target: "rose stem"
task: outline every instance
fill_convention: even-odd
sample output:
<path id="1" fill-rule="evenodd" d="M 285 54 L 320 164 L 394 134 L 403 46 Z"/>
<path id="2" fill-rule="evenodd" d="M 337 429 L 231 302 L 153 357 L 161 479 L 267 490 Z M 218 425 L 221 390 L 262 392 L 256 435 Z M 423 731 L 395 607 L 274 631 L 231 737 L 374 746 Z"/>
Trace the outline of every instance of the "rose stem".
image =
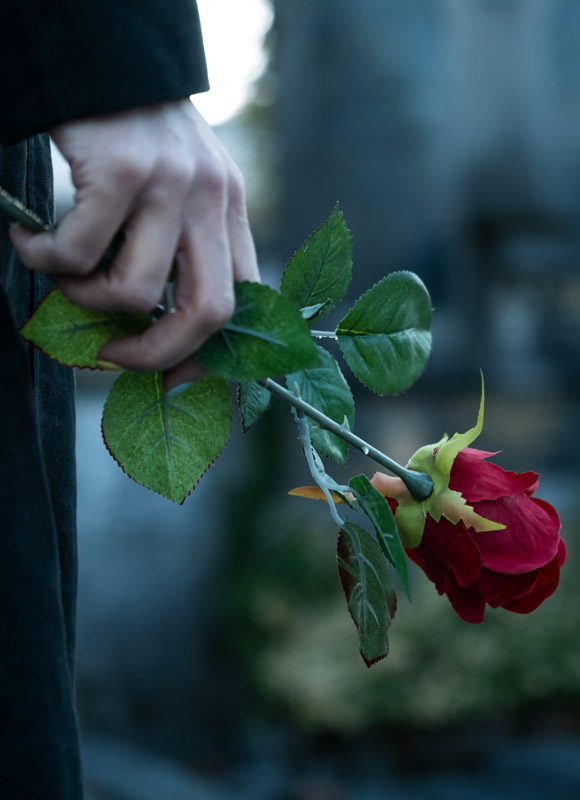
<path id="1" fill-rule="evenodd" d="M 328 430 L 359 450 L 396 475 L 400 478 L 416 500 L 420 501 L 428 497 L 433 489 L 433 481 L 428 474 L 407 469 L 353 433 L 324 414 L 271 379 L 257 381 L 262 386 L 315 421 L 323 428 Z"/>

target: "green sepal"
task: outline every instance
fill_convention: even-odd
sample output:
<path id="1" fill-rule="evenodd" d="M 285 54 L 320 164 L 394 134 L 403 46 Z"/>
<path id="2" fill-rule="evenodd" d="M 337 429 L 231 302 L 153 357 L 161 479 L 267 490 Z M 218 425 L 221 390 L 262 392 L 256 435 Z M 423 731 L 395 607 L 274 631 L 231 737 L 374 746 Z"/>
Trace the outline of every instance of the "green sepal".
<path id="1" fill-rule="evenodd" d="M 333 356 L 322 347 L 318 346 L 319 364 L 314 367 L 289 374 L 286 379 L 288 388 L 292 391 L 295 383 L 297 384 L 300 397 L 339 424 L 345 425 L 349 431 L 354 427 L 355 410 L 353 397 L 349 386 Z M 306 418 L 309 426 L 312 443 L 317 450 L 341 464 L 347 463 L 348 443 L 340 437 L 323 428 L 316 421 Z"/>
<path id="2" fill-rule="evenodd" d="M 450 480 L 451 472 L 454 461 L 459 452 L 472 444 L 482 432 L 484 419 L 485 390 L 483 373 L 481 371 L 481 395 L 477 421 L 475 426 L 471 428 L 462 434 L 456 432 L 450 440 L 446 438 L 436 445 L 437 452 L 435 459 L 438 471 L 445 478 L 448 486 Z M 418 469 L 414 465 L 409 468 Z"/>
<path id="3" fill-rule="evenodd" d="M 182 503 L 208 468 L 220 454 L 230 435 L 232 403 L 227 381 L 211 375 L 193 383 L 177 395 L 163 392 L 162 372 L 128 372 L 121 375 L 112 386 L 104 407 L 102 422 L 103 439 L 111 454 L 127 474 L 137 482 L 175 502 Z"/>
<path id="4" fill-rule="evenodd" d="M 339 324 L 337 330 L 338 343 L 349 366 L 359 381 L 377 394 L 386 395 L 397 394 L 409 388 L 423 372 L 431 350 L 431 304 L 428 292 L 421 280 L 413 273 L 403 271 L 389 274 L 360 297 L 344 319 Z"/>
<path id="5" fill-rule="evenodd" d="M 270 406 L 271 396 L 269 391 L 258 383 L 254 381 L 247 381 L 239 384 L 238 391 L 238 405 L 243 432 L 246 433 L 268 410 Z"/>
<path id="6" fill-rule="evenodd" d="M 371 483 L 365 475 L 361 474 L 350 479 L 349 483 L 362 510 L 370 520 L 375 530 L 378 543 L 385 556 L 395 568 L 408 597 L 411 598 L 411 591 L 407 557 L 400 541 L 394 517 L 387 501 L 383 496 Z"/>
<path id="7" fill-rule="evenodd" d="M 408 498 L 401 501 L 396 511 L 396 520 L 406 548 L 419 547 L 422 536 L 427 513 L 438 523 L 442 515 L 455 525 L 460 521 L 477 532 L 505 530 L 505 525 L 487 519 L 476 513 L 472 506 L 468 505 L 461 493 L 449 488 L 451 472 L 455 459 L 462 450 L 471 445 L 480 434 L 483 428 L 485 395 L 483 373 L 482 376 L 481 400 L 476 425 L 462 434 L 457 433 L 450 439 L 445 435 L 438 443 L 424 446 L 415 452 L 407 464 L 408 468 L 429 474 L 433 478 L 434 488 L 430 496 L 420 503 Z"/>
<path id="8" fill-rule="evenodd" d="M 85 368 L 97 368 L 97 358 L 100 348 L 110 339 L 142 334 L 153 322 L 151 314 L 131 315 L 97 311 L 78 306 L 69 301 L 59 290 L 55 289 L 46 296 L 21 330 L 22 336 L 55 360 L 67 366 Z"/>
<path id="9" fill-rule="evenodd" d="M 352 270 L 352 238 L 344 220 L 342 213 L 337 205 L 328 220 L 310 235 L 303 246 L 296 252 L 286 267 L 281 284 L 280 293 L 300 308 L 319 305 L 318 318 L 329 311 L 334 304 L 343 298 L 350 282 Z"/>
<path id="10" fill-rule="evenodd" d="M 213 374 L 237 381 L 257 380 L 280 375 L 317 364 L 318 355 L 307 324 L 302 318 L 299 310 L 288 300 L 266 285 L 249 282 L 235 282 L 236 310 L 231 320 L 205 342 L 195 354 L 196 359 Z"/>
<path id="11" fill-rule="evenodd" d="M 369 533 L 353 523 L 346 523 L 339 534 L 337 552 L 339 575 L 350 613 L 359 634 L 359 648 L 363 659 L 368 667 L 387 656 L 389 650 L 388 639 L 388 630 L 396 610 L 396 594 L 391 584 L 384 556 L 378 545 Z"/>

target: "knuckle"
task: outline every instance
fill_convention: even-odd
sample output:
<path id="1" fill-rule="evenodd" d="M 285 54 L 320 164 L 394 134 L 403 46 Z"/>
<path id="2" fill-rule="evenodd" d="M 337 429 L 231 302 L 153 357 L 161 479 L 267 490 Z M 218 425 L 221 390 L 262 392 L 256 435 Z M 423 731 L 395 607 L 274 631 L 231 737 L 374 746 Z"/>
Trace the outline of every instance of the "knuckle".
<path id="1" fill-rule="evenodd" d="M 152 197 L 156 197 L 162 202 L 166 202 L 171 198 L 184 198 L 190 190 L 193 180 L 194 171 L 192 165 L 187 163 L 179 162 L 171 158 L 165 158 L 156 165 L 154 177 L 149 190 Z"/>
<path id="2" fill-rule="evenodd" d="M 112 160 L 109 169 L 114 180 L 125 187 L 130 190 L 135 190 L 139 188 L 148 180 L 151 170 L 150 165 L 146 159 L 135 152 L 123 153 L 123 156 Z"/>
<path id="3" fill-rule="evenodd" d="M 246 192 L 245 181 L 241 171 L 235 164 L 232 164 L 229 170 L 228 179 L 228 197 L 230 204 L 236 207 L 245 207 L 246 201 Z"/>
<path id="4" fill-rule="evenodd" d="M 161 179 L 173 188 L 187 188 L 191 184 L 193 177 L 193 165 L 187 161 L 179 161 L 174 158 L 166 157 L 158 164 L 158 172 Z"/>
<path id="5" fill-rule="evenodd" d="M 201 189 L 206 193 L 225 198 L 228 186 L 228 181 L 225 168 L 217 159 L 206 158 L 197 165 L 196 174 L 196 181 Z"/>

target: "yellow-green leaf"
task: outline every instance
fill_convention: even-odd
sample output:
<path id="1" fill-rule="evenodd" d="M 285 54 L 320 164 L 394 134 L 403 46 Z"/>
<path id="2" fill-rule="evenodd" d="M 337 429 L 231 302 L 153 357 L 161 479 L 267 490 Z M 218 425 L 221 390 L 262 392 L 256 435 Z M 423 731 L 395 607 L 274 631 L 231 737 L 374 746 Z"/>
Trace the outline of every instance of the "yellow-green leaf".
<path id="1" fill-rule="evenodd" d="M 21 331 L 23 337 L 34 344 L 52 358 L 67 366 L 96 368 L 98 351 L 108 340 L 142 333 L 152 324 L 152 316 L 147 314 L 131 315 L 96 311 L 78 306 L 69 301 L 60 291 L 55 289 L 48 294 L 32 315 Z"/>

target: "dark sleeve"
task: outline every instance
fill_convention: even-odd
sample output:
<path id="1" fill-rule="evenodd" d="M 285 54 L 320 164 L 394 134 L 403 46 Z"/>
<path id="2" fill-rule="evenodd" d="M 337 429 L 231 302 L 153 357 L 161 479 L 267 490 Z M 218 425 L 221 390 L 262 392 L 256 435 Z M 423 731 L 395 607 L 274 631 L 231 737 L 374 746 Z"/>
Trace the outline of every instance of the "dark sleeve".
<path id="1" fill-rule="evenodd" d="M 3 5 L 0 16 L 0 142 L 7 145 L 64 122 L 183 98 L 208 89 L 207 77 L 196 0 L 13 0 Z"/>

